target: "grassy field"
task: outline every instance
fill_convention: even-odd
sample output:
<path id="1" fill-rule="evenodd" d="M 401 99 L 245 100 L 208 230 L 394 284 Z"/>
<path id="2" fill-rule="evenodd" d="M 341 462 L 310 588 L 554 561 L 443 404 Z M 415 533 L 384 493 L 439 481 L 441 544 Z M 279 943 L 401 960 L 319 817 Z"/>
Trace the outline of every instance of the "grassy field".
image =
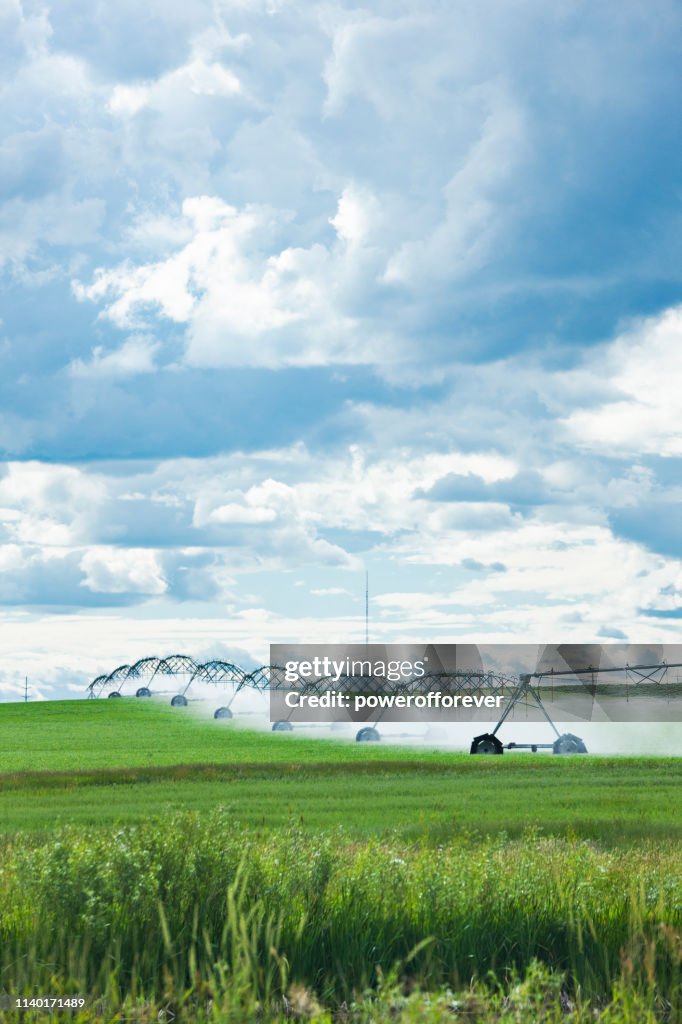
<path id="1" fill-rule="evenodd" d="M 313 831 L 341 825 L 356 835 L 396 833 L 437 843 L 466 832 L 520 834 L 530 826 L 552 834 L 573 835 L 615 843 L 641 838 L 682 838 L 682 816 L 674 812 L 682 783 L 682 762 L 669 758 L 567 758 L 519 753 L 490 758 L 412 748 L 317 740 L 241 730 L 230 723 L 197 720 L 185 710 L 131 700 L 0 705 L 0 830 L 6 833 L 21 829 L 46 831 L 66 822 L 90 825 L 142 821 L 184 809 L 206 812 L 220 805 L 242 826 L 270 829 L 293 824 Z"/>
<path id="2" fill-rule="evenodd" d="M 49 841 L 9 843 L 4 850 L 0 892 L 0 975 L 12 977 L 18 989 L 54 990 L 55 963 L 62 979 L 78 978 L 82 991 L 172 999 L 173 1005 L 203 1005 L 209 992 L 252 1011 L 297 987 L 330 1007 L 350 1004 L 394 972 L 403 990 L 465 989 L 474 978 L 490 982 L 491 971 L 510 990 L 509 979 L 525 975 L 539 958 L 553 969 L 556 991 L 577 1004 L 606 1002 L 614 998 L 614 981 L 628 981 L 632 995 L 653 1008 L 662 997 L 678 1011 L 682 893 L 679 851 L 671 844 L 605 852 L 586 842 L 542 838 L 462 840 L 434 849 L 398 839 L 357 842 L 339 830 L 316 835 L 289 828 L 264 835 L 240 832 L 223 812 L 205 816 L 184 814 L 168 819 L 164 830 L 152 823 L 123 829 L 66 830 Z"/>
<path id="3" fill-rule="evenodd" d="M 490 758 L 384 745 L 366 745 L 245 731 L 232 724 L 197 720 L 185 710 L 132 700 L 0 706 L 0 993 L 86 992 L 89 1006 L 69 1021 L 155 1020 L 164 1008 L 183 1021 L 319 1021 L 328 1024 L 373 1024 L 463 1020 L 470 1024 L 581 1024 L 598 1019 L 606 1024 L 672 1024 L 682 1017 L 682 824 L 679 807 L 682 762 L 669 758 L 558 757 L 519 753 Z"/>

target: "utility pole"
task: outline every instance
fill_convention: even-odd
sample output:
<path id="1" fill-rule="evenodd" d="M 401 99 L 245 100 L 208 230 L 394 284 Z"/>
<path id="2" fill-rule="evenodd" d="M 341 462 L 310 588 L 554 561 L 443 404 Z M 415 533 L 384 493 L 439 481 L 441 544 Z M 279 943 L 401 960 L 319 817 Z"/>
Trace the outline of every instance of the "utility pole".
<path id="1" fill-rule="evenodd" d="M 28 678 L 29 677 L 25 676 L 24 698 L 24 702 L 28 702 L 29 698 L 28 693 Z"/>

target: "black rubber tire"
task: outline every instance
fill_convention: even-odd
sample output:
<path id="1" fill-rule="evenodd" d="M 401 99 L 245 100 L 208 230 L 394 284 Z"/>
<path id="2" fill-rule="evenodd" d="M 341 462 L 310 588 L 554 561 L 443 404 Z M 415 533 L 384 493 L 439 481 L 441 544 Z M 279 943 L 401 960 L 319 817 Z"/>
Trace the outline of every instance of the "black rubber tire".
<path id="1" fill-rule="evenodd" d="M 151 692 L 149 688 L 143 686 L 137 689 L 136 693 L 136 697 L 141 698 L 151 697 Z"/>
<path id="2" fill-rule="evenodd" d="M 188 705 L 188 701 L 186 697 L 182 694 L 177 694 L 172 697 L 171 702 L 171 706 L 176 707 L 185 707 Z"/>
<path id="3" fill-rule="evenodd" d="M 474 738 L 471 745 L 470 754 L 497 755 L 501 755 L 505 751 L 502 743 L 497 737 L 492 734 L 483 734 Z"/>
<path id="4" fill-rule="evenodd" d="M 286 721 L 276 721 L 272 726 L 272 732 L 289 732 L 293 731 L 293 726 L 290 722 Z"/>
<path id="5" fill-rule="evenodd" d="M 109 699 L 114 698 L 119 698 L 123 695 L 118 691 L 112 691 L 107 695 Z"/>
<path id="6" fill-rule="evenodd" d="M 583 740 L 573 734 L 563 734 L 553 743 L 553 753 L 558 755 L 575 754 L 582 754 L 587 753 L 587 749 Z"/>
<path id="7" fill-rule="evenodd" d="M 356 742 L 379 742 L 381 737 L 380 736 L 379 731 L 372 727 L 364 727 L 356 734 Z"/>
<path id="8" fill-rule="evenodd" d="M 230 708 L 223 706 L 216 709 L 213 715 L 214 719 L 221 720 L 228 720 L 234 718 Z"/>

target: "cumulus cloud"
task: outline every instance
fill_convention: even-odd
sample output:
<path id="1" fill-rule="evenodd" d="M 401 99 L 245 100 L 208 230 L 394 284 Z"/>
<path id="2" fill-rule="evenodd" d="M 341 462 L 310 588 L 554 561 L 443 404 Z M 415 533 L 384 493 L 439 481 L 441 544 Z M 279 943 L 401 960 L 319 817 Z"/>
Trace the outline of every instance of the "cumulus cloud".
<path id="1" fill-rule="evenodd" d="M 48 546 L 75 544 L 88 538 L 93 518 L 106 493 L 103 481 L 74 467 L 48 465 L 37 462 L 9 463 L 3 467 L 0 477 L 0 518 L 7 534 L 13 542 Z"/>
<path id="2" fill-rule="evenodd" d="M 29 557 L 66 558 L 81 571 L 76 584 L 95 595 L 124 596 L 128 602 L 157 598 L 242 601 L 248 592 L 243 581 L 251 574 L 298 571 L 305 566 L 327 573 L 325 585 L 311 590 L 332 594 L 349 588 L 332 582 L 336 573 L 359 572 L 367 559 L 395 566 L 397 572 L 418 574 L 405 606 L 392 600 L 390 586 L 377 601 L 391 619 L 398 608 L 463 615 L 471 628 L 489 621 L 501 630 L 539 621 L 558 630 L 575 621 L 591 628 L 596 614 L 599 628 L 622 629 L 682 600 L 682 569 L 672 550 L 652 557 L 650 537 L 623 527 L 619 537 L 613 526 L 633 521 L 637 501 L 650 501 L 652 481 L 646 474 L 611 489 L 600 479 L 573 495 L 571 467 L 555 461 L 544 469 L 546 494 L 532 475 L 527 481 L 517 462 L 498 453 L 424 452 L 404 448 L 396 455 L 356 447 L 327 456 L 323 465 L 301 445 L 288 450 L 204 460 L 169 460 L 142 472 L 107 473 L 52 467 L 39 489 L 12 466 L 0 492 L 4 507 L 0 517 L 6 531 L 6 578 L 25 573 L 26 543 L 43 542 Z M 429 593 L 421 590 L 422 573 L 436 570 L 446 575 Z M 79 511 L 85 494 L 90 495 L 87 517 Z M 613 503 L 620 491 L 624 497 L 620 513 Z"/>
<path id="3" fill-rule="evenodd" d="M 229 367 L 250 366 L 274 367 L 376 362 L 389 353 L 383 330 L 373 338 L 363 337 L 344 293 L 352 289 L 365 264 L 357 251 L 368 234 L 373 202 L 371 195 L 347 187 L 341 195 L 335 217 L 330 218 L 338 237 L 338 244 L 287 247 L 268 256 L 268 237 L 283 219 L 267 208 L 250 207 L 240 210 L 207 195 L 184 200 L 181 217 L 191 226 L 191 241 L 162 261 L 132 267 L 126 263 L 111 271 L 99 270 L 92 284 L 74 282 L 75 295 L 82 300 L 105 301 L 104 314 L 120 327 L 142 326 L 158 316 L 186 326 L 186 363 L 193 366 Z"/>
<path id="4" fill-rule="evenodd" d="M 212 367 L 370 364 L 390 373 L 390 366 L 419 361 L 425 351 L 436 364 L 472 351 L 535 347 L 560 334 L 571 341 L 590 332 L 574 297 L 612 327 L 630 282 L 662 273 L 660 246 L 643 250 L 644 225 L 661 221 L 645 190 L 630 199 L 649 147 L 636 139 L 660 115 L 660 63 L 670 61 L 679 23 L 670 4 L 662 2 L 656 28 L 629 3 L 614 9 L 607 40 L 598 16 L 578 23 L 564 4 L 550 12 L 541 4 L 525 5 L 522 16 L 480 5 L 454 10 L 427 3 L 417 16 L 406 4 L 381 5 L 371 12 L 343 8 L 232 7 L 215 22 L 187 32 L 186 57 L 151 80 L 115 83 L 108 104 L 127 124 L 106 131 L 119 141 L 130 175 L 159 174 L 181 209 L 174 231 L 191 237 L 171 254 L 149 261 L 110 258 L 94 277 L 80 276 L 78 294 L 100 304 L 103 313 L 125 328 L 144 313 L 149 330 L 166 317 L 183 328 L 188 365 Z M 134 215 L 149 217 L 141 181 Z M 582 88 L 576 65 L 589 76 L 590 89 Z M 666 195 L 674 184 L 662 164 Z M 619 233 L 619 257 L 607 239 Z M 593 144 L 607 131 L 609 147 Z M 145 117 L 144 135 L 131 123 Z M 541 51 L 530 42 L 539 34 L 544 41 Z M 569 241 L 577 229 L 584 244 Z"/>
<path id="5" fill-rule="evenodd" d="M 166 583 L 162 576 L 155 552 L 148 550 L 122 550 L 118 548 L 103 549 L 94 546 L 83 555 L 80 566 L 84 573 L 83 585 L 94 592 L 113 594 L 120 593 L 138 593 L 150 595 L 162 594 L 166 589 Z"/>
<path id="6" fill-rule="evenodd" d="M 215 96 L 230 97 L 239 94 L 241 90 L 239 79 L 230 69 L 217 62 L 207 62 L 198 57 L 180 68 L 168 73 L 153 83 L 143 83 L 135 85 L 117 85 L 113 91 L 107 108 L 114 114 L 126 117 L 134 116 L 147 107 L 160 109 L 170 107 L 188 93 L 197 96 Z"/>
<path id="7" fill-rule="evenodd" d="M 0 4 L 1 116 L 6 129 L 0 145 L 0 273 L 7 291 L 0 342 L 0 444 L 9 461 L 0 478 L 0 597 L 6 608 L 119 609 L 112 646 L 148 644 L 131 608 L 143 604 L 157 636 L 200 645 L 229 610 L 230 643 L 256 648 L 266 635 L 343 636 L 357 628 L 353 615 L 323 618 L 318 597 L 356 589 L 349 576 L 371 566 L 378 634 L 388 640 L 411 631 L 445 638 L 495 630 L 507 638 L 532 631 L 617 636 L 639 630 L 665 640 L 682 605 L 678 540 L 680 328 L 679 91 L 669 87 L 676 74 L 682 19 L 674 0 L 655 0 L 655 10 L 616 0 L 578 11 L 572 2 L 421 4 L 381 0 L 371 6 L 154 0 L 103 5 L 68 0 L 56 5 Z M 183 633 L 181 616 L 166 631 L 178 605 L 207 612 Z M 296 612 L 283 617 L 272 610 L 285 599 Z M 290 602 L 293 574 L 302 584 Z"/>
<path id="8" fill-rule="evenodd" d="M 682 456 L 682 432 L 680 428 L 680 391 L 682 384 L 682 306 L 668 310 L 659 317 L 648 318 L 630 329 L 598 353 L 591 356 L 581 378 L 589 378 L 591 391 L 601 390 L 604 398 L 591 408 L 574 410 L 566 420 L 566 427 L 579 444 L 596 450 L 671 456 Z"/>
<path id="9" fill-rule="evenodd" d="M 240 505 L 236 503 L 228 503 L 213 510 L 210 515 L 210 521 L 217 523 L 255 524 L 272 522 L 276 517 L 275 509 L 269 508 Z"/>
<path id="10" fill-rule="evenodd" d="M 67 196 L 62 203 L 55 203 L 54 195 L 41 200 L 33 199 L 29 202 L 20 197 L 7 201 L 0 210 L 0 269 L 4 263 L 11 267 L 22 267 L 40 245 L 61 246 L 87 245 L 100 237 L 100 231 L 105 215 L 105 202 L 99 198 L 72 199 Z M 52 272 L 59 272 L 57 267 Z"/>
<path id="11" fill-rule="evenodd" d="M 152 373 L 155 368 L 154 357 L 161 344 L 153 338 L 143 335 L 134 335 L 127 339 L 118 350 L 107 353 L 99 346 L 94 348 L 90 360 L 75 359 L 70 365 L 69 370 L 72 376 L 81 378 L 98 377 L 125 377 L 143 373 Z"/>

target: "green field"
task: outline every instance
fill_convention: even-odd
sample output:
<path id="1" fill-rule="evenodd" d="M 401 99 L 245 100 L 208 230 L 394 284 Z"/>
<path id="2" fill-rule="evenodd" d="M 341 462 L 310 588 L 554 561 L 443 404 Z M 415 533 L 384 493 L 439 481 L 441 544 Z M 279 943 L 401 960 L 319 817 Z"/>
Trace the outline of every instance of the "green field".
<path id="1" fill-rule="evenodd" d="M 185 809 L 205 812 L 220 806 L 244 827 L 272 828 L 294 824 L 313 830 L 341 825 L 356 835 L 396 833 L 437 842 L 468 832 L 521 834 L 529 826 L 552 834 L 581 836 L 616 843 L 639 838 L 682 838 L 682 816 L 675 811 L 682 785 L 682 761 L 670 758 L 562 758 L 547 754 L 516 753 L 490 758 L 412 748 L 305 739 L 292 735 L 245 731 L 230 723 L 197 720 L 185 710 L 131 700 L 0 705 L 0 831 L 23 829 L 45 831 L 65 822 L 92 825 L 140 821 Z"/>
<path id="2" fill-rule="evenodd" d="M 682 822 L 679 811 L 682 761 L 670 758 L 608 758 L 519 753 L 493 757 L 257 733 L 150 702 L 121 700 L 0 705 L 0 992 L 85 991 L 90 1005 L 73 1021 L 154 1020 L 165 1006 L 184 1021 L 312 1020 L 348 1024 L 463 1020 L 469 1022 L 649 1024 L 682 1020 Z"/>

